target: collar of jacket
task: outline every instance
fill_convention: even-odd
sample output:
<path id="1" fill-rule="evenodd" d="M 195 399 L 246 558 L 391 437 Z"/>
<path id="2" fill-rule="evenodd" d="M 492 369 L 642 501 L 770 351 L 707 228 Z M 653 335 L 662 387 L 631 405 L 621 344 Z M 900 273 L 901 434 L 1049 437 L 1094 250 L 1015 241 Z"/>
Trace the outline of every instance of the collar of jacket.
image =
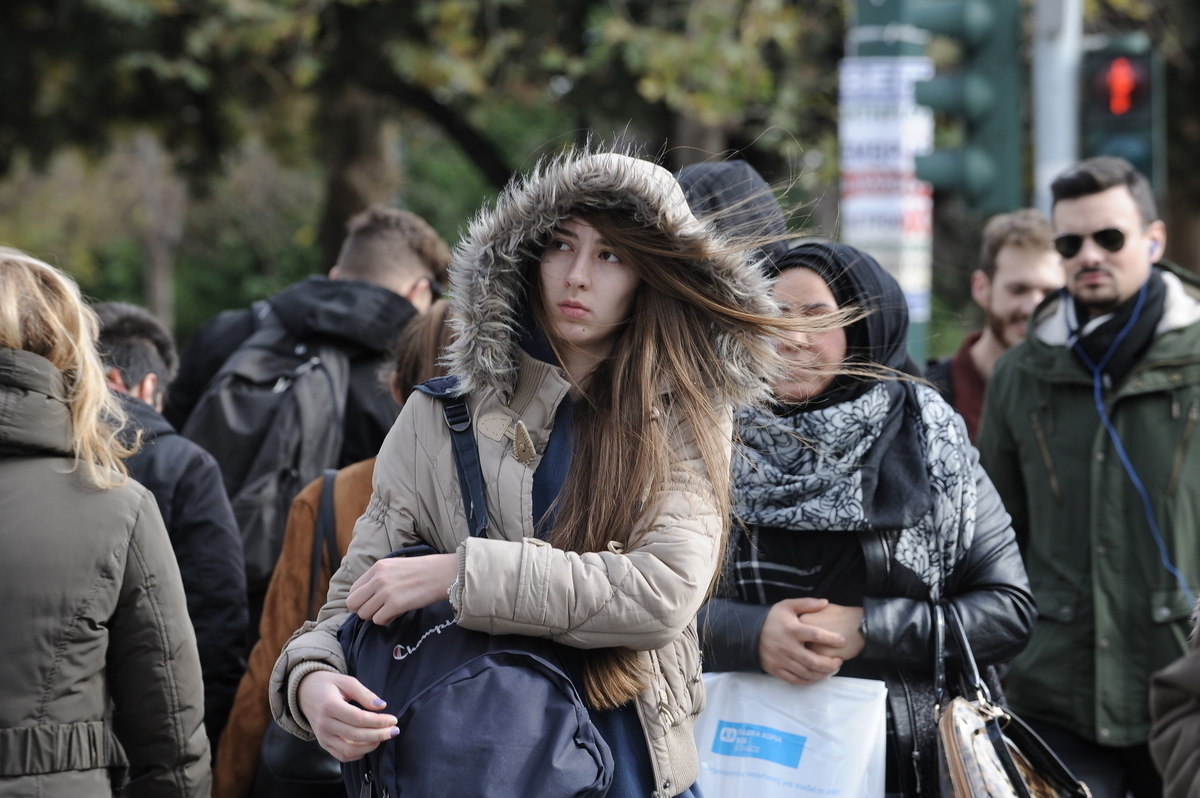
<path id="1" fill-rule="evenodd" d="M 137 430 L 141 430 L 143 437 L 143 443 L 163 435 L 175 434 L 176 430 L 161 414 L 148 404 L 127 394 L 113 391 L 128 417 L 126 426 L 122 431 L 122 440 L 130 444 Z"/>
<path id="2" fill-rule="evenodd" d="M 1117 395 L 1148 392 L 1175 388 L 1200 381 L 1200 278 L 1166 261 L 1157 264 L 1162 270 L 1167 292 L 1163 316 L 1156 331 L 1156 338 L 1137 367 L 1117 387 Z M 1068 332 L 1066 304 L 1059 293 L 1055 293 L 1046 298 L 1035 310 L 1032 318 L 1034 333 L 1001 357 L 1015 360 L 1015 365 L 1047 383 L 1091 384 L 1092 378 L 1066 345 Z"/>
<path id="3" fill-rule="evenodd" d="M 73 452 L 72 423 L 62 374 L 50 361 L 34 353 L 0 347 L 0 453 L 16 454 L 46 453 L 70 457 Z"/>
<path id="4" fill-rule="evenodd" d="M 447 352 L 448 372 L 458 376 L 463 394 L 494 389 L 506 404 L 515 404 L 522 356 L 520 344 L 522 304 L 527 290 L 528 276 L 554 228 L 574 213 L 619 209 L 675 238 L 698 235 L 700 227 L 687 206 L 682 190 L 669 172 L 649 162 L 610 153 L 592 154 L 575 152 L 539 164 L 531 174 L 514 182 L 499 198 L 494 208 L 485 209 L 473 220 L 466 236 L 455 250 L 450 269 L 452 322 L 458 336 Z M 723 356 L 714 367 L 714 391 L 727 404 L 742 404 L 765 400 L 770 392 L 764 378 L 775 358 L 771 338 L 721 333 L 716 345 Z M 743 309 L 769 316 L 778 312 L 769 296 L 767 279 L 745 253 L 721 252 L 697 267 L 709 271 L 713 282 Z"/>
<path id="5" fill-rule="evenodd" d="M 403 297 L 381 286 L 366 281 L 315 276 L 294 284 L 267 300 L 288 332 L 300 339 L 325 336 L 342 340 L 359 346 L 371 352 L 384 353 L 408 321 L 416 315 L 416 309 Z"/>

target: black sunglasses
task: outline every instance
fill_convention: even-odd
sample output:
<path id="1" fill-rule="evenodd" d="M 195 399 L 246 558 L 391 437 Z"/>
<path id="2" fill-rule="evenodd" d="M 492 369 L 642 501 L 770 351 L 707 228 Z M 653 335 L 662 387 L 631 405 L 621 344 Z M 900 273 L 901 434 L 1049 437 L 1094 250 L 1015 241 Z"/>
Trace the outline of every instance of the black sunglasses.
<path id="1" fill-rule="evenodd" d="M 1071 258 L 1078 254 L 1082 247 L 1085 238 L 1090 237 L 1098 245 L 1109 252 L 1115 253 L 1120 251 L 1125 243 L 1125 235 L 1121 230 L 1114 228 L 1105 228 L 1086 235 L 1068 233 L 1057 236 L 1054 241 L 1055 248 L 1063 258 Z"/>

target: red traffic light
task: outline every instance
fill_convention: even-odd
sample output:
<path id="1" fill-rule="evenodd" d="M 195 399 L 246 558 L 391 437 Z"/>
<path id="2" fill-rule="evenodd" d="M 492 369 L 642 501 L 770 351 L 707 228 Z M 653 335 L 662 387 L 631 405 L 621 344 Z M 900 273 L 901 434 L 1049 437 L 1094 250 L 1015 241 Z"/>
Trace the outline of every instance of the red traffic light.
<path id="1" fill-rule="evenodd" d="M 1097 110 L 1113 117 L 1122 117 L 1139 109 L 1148 98 L 1150 77 L 1147 61 L 1145 57 L 1118 55 L 1093 61 L 1090 79 L 1093 101 Z"/>
<path id="2" fill-rule="evenodd" d="M 1108 106 L 1111 113 L 1118 116 L 1128 113 L 1132 105 L 1132 96 L 1137 84 L 1137 73 L 1127 57 L 1119 57 L 1111 62 L 1106 71 L 1105 80 L 1108 91 Z"/>

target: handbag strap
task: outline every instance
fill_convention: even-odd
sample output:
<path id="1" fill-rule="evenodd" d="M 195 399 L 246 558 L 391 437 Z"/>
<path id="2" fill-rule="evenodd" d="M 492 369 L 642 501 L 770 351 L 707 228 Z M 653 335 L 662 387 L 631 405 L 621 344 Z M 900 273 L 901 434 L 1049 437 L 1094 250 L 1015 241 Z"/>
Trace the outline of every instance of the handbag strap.
<path id="1" fill-rule="evenodd" d="M 934 648 L 934 689 L 935 717 L 939 717 L 941 709 L 946 705 L 945 640 L 945 619 L 944 610 L 940 602 L 934 602 L 932 606 L 931 620 L 933 628 Z"/>
<path id="2" fill-rule="evenodd" d="M 959 652 L 964 676 L 964 690 L 990 705 L 992 699 L 990 690 L 982 678 L 971 648 L 957 608 L 952 602 L 938 602 L 933 605 L 932 616 L 935 656 L 934 671 L 934 685 L 935 705 L 940 708 L 945 706 L 948 700 L 946 668 L 946 629 L 949 628 Z"/>
<path id="3" fill-rule="evenodd" d="M 955 604 L 947 601 L 946 608 L 946 620 L 958 646 L 963 665 L 963 669 L 967 682 L 967 688 L 973 693 L 990 703 L 992 699 L 989 689 L 982 678 L 962 623 L 961 617 Z"/>
<path id="4" fill-rule="evenodd" d="M 322 559 L 322 546 L 324 545 L 332 573 L 336 572 L 340 565 L 340 557 L 338 553 L 334 507 L 334 486 L 337 474 L 336 469 L 325 469 L 323 476 L 323 484 L 314 531 L 310 565 L 310 578 L 308 602 L 308 620 L 314 620 L 319 609 L 314 609 Z"/>

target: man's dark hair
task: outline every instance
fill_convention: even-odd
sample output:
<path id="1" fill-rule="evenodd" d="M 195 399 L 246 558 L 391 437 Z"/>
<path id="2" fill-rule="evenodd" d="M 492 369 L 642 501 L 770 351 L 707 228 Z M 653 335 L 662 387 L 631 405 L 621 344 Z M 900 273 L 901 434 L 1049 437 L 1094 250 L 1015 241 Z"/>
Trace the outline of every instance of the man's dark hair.
<path id="1" fill-rule="evenodd" d="M 347 235 L 338 258 L 339 273 L 344 277 L 379 282 L 380 278 L 396 276 L 428 277 L 444 283 L 450 257 L 450 249 L 427 222 L 410 212 L 378 205 L 373 206 L 351 218 L 347 224 Z"/>
<path id="2" fill-rule="evenodd" d="M 1140 214 L 1143 226 L 1159 219 L 1156 202 L 1149 182 L 1145 176 L 1124 159 L 1113 157 L 1096 157 L 1079 162 L 1055 178 L 1051 186 L 1054 205 L 1062 200 L 1079 198 L 1102 192 L 1114 187 L 1123 186 L 1128 189 Z"/>
<path id="3" fill-rule="evenodd" d="M 984 229 L 979 268 L 989 279 L 994 278 L 996 270 L 996 259 L 1000 250 L 1007 245 L 1026 248 L 1037 251 L 1054 251 L 1054 238 L 1051 224 L 1040 211 L 1027 207 L 1007 214 L 999 214 L 990 218 Z"/>
<path id="4" fill-rule="evenodd" d="M 116 368 L 127 388 L 132 388 L 150 374 L 158 375 L 160 388 L 164 388 L 173 379 L 178 362 L 173 340 L 164 326 L 148 310 L 126 303 L 111 302 L 94 305 L 93 309 L 100 321 L 99 352 L 105 366 Z"/>

